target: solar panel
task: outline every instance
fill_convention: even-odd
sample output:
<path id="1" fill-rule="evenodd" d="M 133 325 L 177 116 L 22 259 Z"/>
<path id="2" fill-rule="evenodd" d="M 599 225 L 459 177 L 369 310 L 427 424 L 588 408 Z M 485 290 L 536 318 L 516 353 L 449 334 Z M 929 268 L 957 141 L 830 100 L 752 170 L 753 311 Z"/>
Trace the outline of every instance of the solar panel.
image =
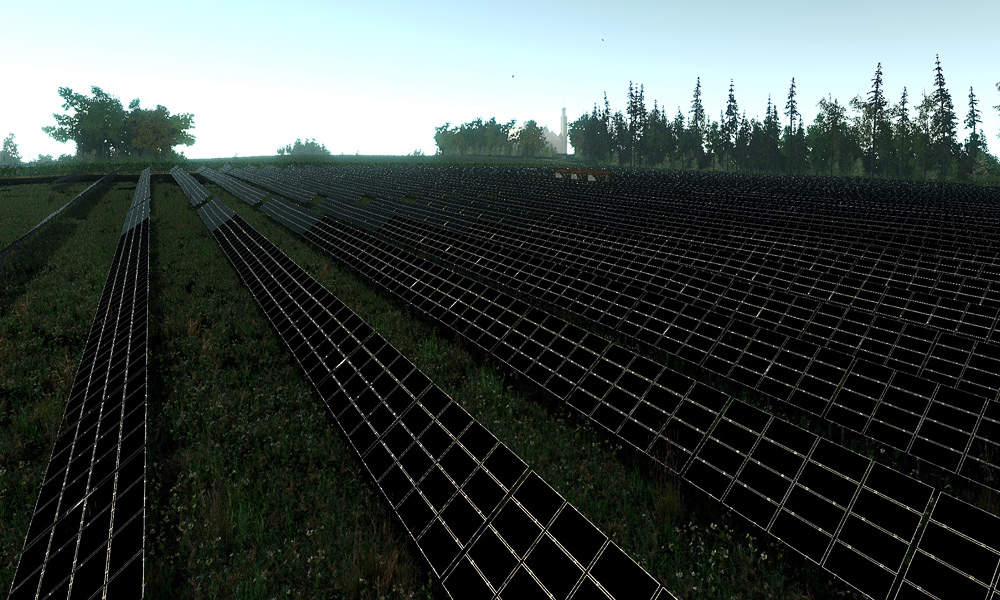
<path id="1" fill-rule="evenodd" d="M 987 599 L 1000 565 L 1000 552 L 996 541 L 1000 532 L 1000 518 L 942 492 L 938 498 L 917 546 L 917 551 L 907 569 L 897 598 L 922 597 L 940 599 L 954 597 Z"/>
<path id="2" fill-rule="evenodd" d="M 140 176 L 74 381 L 62 424 L 45 475 L 14 578 L 10 598 L 42 598 L 72 592 L 87 597 L 100 594 L 142 597 L 145 550 L 145 469 L 148 309 L 149 185 L 150 169 L 146 168 Z"/>
<path id="3" fill-rule="evenodd" d="M 198 212 L 248 286 L 267 292 L 254 297 L 272 299 L 260 305 L 335 416 L 337 422 L 437 576 L 451 593 L 460 595 L 490 589 L 506 594 L 522 586 L 569 594 L 583 575 L 585 569 L 571 557 L 588 553 L 590 546 L 574 548 L 572 539 L 587 544 L 587 537 L 570 537 L 563 541 L 553 533 L 540 533 L 569 505 L 506 446 L 425 378 L 389 344 L 342 304 L 333 302 L 311 278 L 255 230 L 215 199 L 201 207 Z M 513 575 L 498 574 L 495 566 L 482 564 L 478 540 L 496 550 L 499 539 L 516 554 Z M 596 560 L 594 577 L 606 554 L 652 583 L 654 593 L 659 586 L 639 567 L 610 544 Z M 336 363 L 323 363 L 334 345 L 338 350 Z M 617 585 L 607 574 L 601 584 L 609 591 Z M 324 339 L 332 344 L 320 355 L 317 350 Z M 403 390 L 405 398 L 394 400 Z M 322 305 L 316 296 L 328 299 Z"/>

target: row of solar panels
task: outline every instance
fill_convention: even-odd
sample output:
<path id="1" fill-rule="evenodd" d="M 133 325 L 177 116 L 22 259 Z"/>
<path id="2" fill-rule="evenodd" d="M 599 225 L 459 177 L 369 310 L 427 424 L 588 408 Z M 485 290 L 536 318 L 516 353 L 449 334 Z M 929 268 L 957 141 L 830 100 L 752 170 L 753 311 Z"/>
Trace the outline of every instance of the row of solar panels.
<path id="1" fill-rule="evenodd" d="M 113 182 L 118 170 L 118 168 L 111 172 L 106 174 L 79 194 L 51 213 L 31 229 L 9 244 L 0 251 L 0 277 L 2 277 L 8 265 L 13 262 L 18 253 L 30 246 L 32 242 L 42 236 L 45 230 L 58 220 L 61 215 L 68 209 L 82 199 L 87 197 Z"/>
<path id="2" fill-rule="evenodd" d="M 267 192 L 253 187 L 238 179 L 227 174 L 218 173 L 212 169 L 206 167 L 202 167 L 195 172 L 251 205 L 257 205 L 267 196 Z"/>
<path id="3" fill-rule="evenodd" d="M 588 598 L 673 598 L 662 587 L 486 429 L 444 393 L 367 324 L 253 228 L 214 198 L 197 211 L 335 418 L 376 483 L 452 598 L 524 597 Z M 271 198 L 264 208 L 284 200 Z"/>
<path id="4" fill-rule="evenodd" d="M 140 175 L 76 375 L 56 442 L 42 484 L 10 592 L 11 600 L 68 597 L 84 598 L 103 597 L 140 598 L 143 594 L 145 503 L 145 468 L 147 373 L 150 169 Z"/>
<path id="5" fill-rule="evenodd" d="M 395 241 L 439 257 L 480 276 L 626 334 L 656 348 L 680 356 L 780 401 L 785 401 L 940 466 L 994 486 L 1000 412 L 993 399 L 1000 384 L 998 354 L 994 345 L 974 342 L 881 317 L 865 327 L 855 321 L 865 315 L 799 298 L 761 296 L 761 287 L 734 280 L 726 290 L 714 281 L 698 283 L 691 270 L 682 270 L 662 287 L 679 291 L 672 297 L 617 285 L 602 275 L 585 277 L 584 270 L 517 254 L 530 242 L 522 237 L 506 245 L 499 244 L 495 228 L 480 236 L 463 236 L 410 221 L 388 222 L 378 231 Z M 319 207 L 356 224 L 365 224 L 366 207 L 325 201 Z M 692 300 L 688 295 L 692 288 L 707 290 Z"/>
<path id="6" fill-rule="evenodd" d="M 430 208 L 420 202 L 402 205 L 397 201 L 372 203 L 365 217 L 377 225 L 395 215 L 440 225 L 446 221 L 451 229 L 464 230 L 477 217 L 494 221 L 517 222 L 532 236 L 549 236 L 553 246 L 572 244 L 575 257 L 595 257 L 585 265 L 589 269 L 619 272 L 641 285 L 677 271 L 681 265 L 698 267 L 706 275 L 721 272 L 735 279 L 753 281 L 759 286 L 785 291 L 873 313 L 881 309 L 894 318 L 956 332 L 979 339 L 987 340 L 997 327 L 997 306 L 979 306 L 983 303 L 1000 302 L 998 282 L 957 275 L 922 272 L 895 263 L 868 261 L 859 272 L 842 270 L 833 273 L 823 268 L 815 268 L 825 257 L 811 256 L 814 243 L 764 243 L 755 241 L 753 231 L 731 232 L 746 227 L 741 223 L 732 223 L 705 215 L 690 226 L 707 230 L 696 236 L 676 226 L 681 217 L 671 214 L 671 221 L 663 223 L 655 235 L 624 234 L 577 222 L 571 225 L 532 222 L 525 207 L 520 218 L 510 213 L 531 202 L 530 198 L 505 201 L 503 213 L 483 202 L 460 200 L 436 200 Z M 357 196 L 346 192 L 336 197 L 346 203 L 353 203 Z M 564 221 L 572 217 L 569 211 L 560 218 Z M 704 223 L 716 221 L 710 229 Z M 856 254 L 846 253 L 837 256 L 850 257 Z M 607 253 L 609 245 L 615 252 Z"/>
<path id="7" fill-rule="evenodd" d="M 448 326 L 629 443 L 653 457 L 818 564 L 870 596 L 884 599 L 894 588 L 912 589 L 911 583 L 896 583 L 934 489 L 714 390 L 504 294 L 378 240 L 367 234 L 282 200 L 270 200 L 263 211 L 426 314 Z M 972 545 L 993 562 L 993 572 L 979 571 L 969 585 L 984 596 L 994 587 L 996 566 L 1000 559 L 995 540 L 972 529 L 943 528 L 921 542 L 920 560 L 935 557 L 935 585 L 965 584 L 968 568 L 946 550 L 953 543 Z M 1000 519 L 971 507 L 940 500 L 934 514 L 942 522 L 959 522 L 972 516 L 994 524 Z M 925 589 L 937 589 L 923 578 L 923 572 L 912 571 L 905 579 Z"/>
<path id="8" fill-rule="evenodd" d="M 605 231 L 609 218 L 608 211 L 623 203 L 620 198 L 594 200 L 566 198 L 558 220 L 574 219 L 574 227 L 585 232 L 589 245 L 595 238 L 628 239 L 623 252 L 640 246 L 643 272 L 634 272 L 634 252 L 625 257 L 601 252 L 599 247 L 581 249 L 603 260 L 618 258 L 612 272 L 630 273 L 631 278 L 642 283 L 676 270 L 678 265 L 696 265 L 710 272 L 718 271 L 779 289 L 871 312 L 881 309 L 896 318 L 986 340 L 996 328 L 1000 299 L 997 295 L 1000 268 L 973 277 L 970 265 L 955 265 L 940 259 L 919 269 L 906 265 L 906 255 L 890 255 L 881 241 L 861 238 L 851 247 L 835 251 L 818 249 L 827 238 L 794 239 L 805 234 L 799 225 L 784 223 L 779 231 L 768 232 L 766 228 L 746 223 L 754 217 L 746 214 L 730 220 L 719 216 L 727 209 L 714 204 L 691 215 L 678 214 L 675 203 L 665 207 L 641 196 L 626 204 L 631 215 L 670 210 L 649 232 L 638 234 Z M 434 198 L 430 223 L 462 227 L 469 214 L 504 221 L 518 218 L 535 236 L 555 224 L 538 222 L 537 205 L 549 206 L 557 201 L 547 190 L 526 190 L 518 196 L 505 189 L 503 201 L 464 196 L 459 200 L 438 200 L 443 186 L 409 175 L 410 193 L 425 198 Z M 323 188 L 329 199 L 352 203 L 362 190 L 382 191 L 385 198 L 401 198 L 398 186 L 351 182 L 351 177 L 337 177 L 335 189 Z M 301 174 L 289 173 L 286 181 L 320 190 L 317 177 L 305 180 Z M 392 215 L 409 216 L 425 202 L 405 207 L 394 206 L 391 214 L 381 213 L 386 219 Z M 404 177 L 392 169 L 384 169 L 390 178 Z M 453 210 L 459 216 L 450 218 L 442 216 Z M 567 231 L 556 230 L 555 235 L 566 238 Z M 877 260 L 862 260 L 867 251 Z M 366 214 L 367 223 L 380 224 Z M 842 259 L 848 264 L 829 265 Z M 829 233 L 829 223 L 824 223 L 824 233 Z M 592 268 L 605 268 L 595 263 Z"/>
<path id="9" fill-rule="evenodd" d="M 969 231 L 968 221 L 983 222 L 995 217 L 988 214 L 993 199 L 980 197 L 964 202 L 959 188 L 951 188 L 946 203 L 937 198 L 938 209 L 915 219 L 920 212 L 920 195 L 941 194 L 940 190 L 914 188 L 902 198 L 892 199 L 865 189 L 868 198 L 857 199 L 832 191 L 817 197 L 799 191 L 783 194 L 777 191 L 760 192 L 760 188 L 726 185 L 735 178 L 716 176 L 690 186 L 670 176 L 664 182 L 635 173 L 621 174 L 608 185 L 594 186 L 567 185 L 552 178 L 550 169 L 410 169 L 395 167 L 348 167 L 335 170 L 339 188 L 355 194 L 373 194 L 393 198 L 409 193 L 436 200 L 448 192 L 473 201 L 485 194 L 502 199 L 503 203 L 529 200 L 535 215 L 559 215 L 572 208 L 575 218 L 587 215 L 603 224 L 614 223 L 631 231 L 640 230 L 655 232 L 665 225 L 673 238 L 676 218 L 699 225 L 720 218 L 738 225 L 745 221 L 754 233 L 779 228 L 794 236 L 810 230 L 823 246 L 841 238 L 893 248 L 899 241 L 911 250 L 915 244 L 926 244 L 932 240 L 920 238 L 921 232 L 944 234 L 946 243 L 925 246 L 930 251 L 955 251 L 957 246 L 976 254 L 985 242 Z M 302 172 L 285 168 L 287 176 L 322 184 L 322 170 Z M 902 230 L 906 236 L 896 241 L 878 236 L 899 236 Z M 987 244 L 993 244 L 991 232 L 985 231 Z M 980 209 L 963 212 L 966 205 Z"/>

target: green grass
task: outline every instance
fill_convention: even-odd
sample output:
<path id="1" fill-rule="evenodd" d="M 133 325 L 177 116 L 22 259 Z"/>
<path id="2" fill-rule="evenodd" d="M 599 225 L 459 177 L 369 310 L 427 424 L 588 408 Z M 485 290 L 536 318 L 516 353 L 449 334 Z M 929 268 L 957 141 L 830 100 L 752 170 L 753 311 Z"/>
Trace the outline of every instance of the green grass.
<path id="1" fill-rule="evenodd" d="M 49 184 L 32 184 L 0 185 L 0 250 L 30 230 L 52 213 L 64 205 L 87 187 L 88 183 L 76 183 L 61 187 L 57 190 Z"/>
<path id="2" fill-rule="evenodd" d="M 149 499 L 150 554 L 147 564 L 147 590 L 150 598 L 269 598 L 280 596 L 323 598 L 429 597 L 426 568 L 416 561 L 362 474 L 362 468 L 327 417 L 326 413 L 214 239 L 176 186 L 157 184 L 152 203 L 153 260 L 151 298 L 153 330 L 150 390 Z"/>

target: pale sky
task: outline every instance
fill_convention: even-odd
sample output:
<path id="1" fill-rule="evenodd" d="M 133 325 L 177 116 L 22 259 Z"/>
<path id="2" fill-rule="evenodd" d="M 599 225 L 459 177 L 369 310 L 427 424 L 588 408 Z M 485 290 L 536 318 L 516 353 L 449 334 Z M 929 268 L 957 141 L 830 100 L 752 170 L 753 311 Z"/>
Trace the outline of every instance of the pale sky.
<path id="1" fill-rule="evenodd" d="M 196 144 L 177 148 L 192 158 L 268 155 L 297 138 L 314 138 L 336 154 L 406 154 L 418 149 L 434 154 L 434 127 L 495 116 L 500 122 L 534 120 L 558 132 L 560 109 L 566 107 L 570 123 L 601 101 L 606 90 L 613 110 L 625 110 L 629 80 L 644 84 L 647 107 L 657 99 L 672 117 L 679 107 L 689 112 L 696 77 L 700 76 L 707 115 L 715 121 L 725 106 L 731 77 L 739 106 L 750 117 L 763 117 L 769 93 L 783 112 L 790 81 L 795 77 L 799 110 L 810 124 L 818 111 L 816 103 L 830 93 L 843 104 L 869 91 L 877 62 L 881 61 L 887 97 L 895 104 L 905 84 L 912 106 L 933 89 L 935 54 L 939 54 L 964 141 L 969 88 L 974 87 L 991 151 L 1000 148 L 1000 126 L 996 32 L 1000 19 L 1000 2 L 958 0 L 954 2 L 842 0 L 838 2 L 614 2 L 571 1 L 433 2 L 287 0 L 283 2 L 176 0 L 167 3 L 26 1 L 6 2 L 0 11 L 0 36 L 5 48 L 0 63 L 0 137 L 14 132 L 23 159 L 74 152 L 74 145 L 57 143 L 40 131 L 61 108 L 60 85 L 88 95 L 94 85 L 119 98 L 124 106 L 137 97 L 147 109 L 162 103 L 173 113 L 194 113 Z"/>

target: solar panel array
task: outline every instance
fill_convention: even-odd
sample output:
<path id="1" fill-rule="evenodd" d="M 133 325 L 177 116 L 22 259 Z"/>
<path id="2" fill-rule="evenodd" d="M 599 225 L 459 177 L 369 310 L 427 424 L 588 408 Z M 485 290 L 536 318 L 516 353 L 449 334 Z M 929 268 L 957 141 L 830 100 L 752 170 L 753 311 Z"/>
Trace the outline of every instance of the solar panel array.
<path id="1" fill-rule="evenodd" d="M 193 206 L 197 207 L 203 202 L 212 196 L 211 192 L 201 184 L 191 175 L 179 167 L 175 166 L 170 171 L 171 175 L 180 187 Z"/>
<path id="2" fill-rule="evenodd" d="M 547 484 L 516 455 L 442 391 L 366 323 L 225 205 L 214 198 L 197 211 L 303 370 L 376 483 L 450 595 L 455 598 L 521 597 L 590 598 L 672 598 L 659 584 Z M 266 212 L 293 205 L 274 197 L 263 206 Z"/>
<path id="3" fill-rule="evenodd" d="M 111 172 L 106 174 L 75 197 L 49 215 L 30 230 L 0 250 L 0 277 L 4 273 L 9 263 L 14 261 L 18 253 L 29 247 L 31 242 L 41 236 L 46 229 L 50 226 L 70 207 L 80 200 L 91 195 L 103 187 L 113 182 L 118 170 L 118 168 Z"/>
<path id="4" fill-rule="evenodd" d="M 147 368 L 150 169 L 146 169 L 139 178 L 72 388 L 59 432 L 42 484 L 10 593 L 11 600 L 57 597 L 142 597 L 145 537 L 145 465 Z"/>
<path id="5" fill-rule="evenodd" d="M 265 203 L 263 211 L 424 313 L 452 329 L 659 462 L 816 563 L 870 596 L 883 599 L 889 594 L 933 492 L 931 487 L 770 415 L 541 310 L 360 231 L 282 200 Z"/>
<path id="6" fill-rule="evenodd" d="M 203 167 L 196 172 L 206 179 L 220 186 L 224 189 L 245 202 L 251 205 L 258 205 L 267 195 L 267 193 L 257 188 L 248 185 L 244 182 L 227 174 L 220 173 L 210 168 Z"/>
<path id="7" fill-rule="evenodd" d="M 759 270 L 751 274 L 753 281 L 734 277 L 728 272 L 686 266 L 690 253 L 672 257 L 639 236 L 536 219 L 538 196 L 524 200 L 504 198 L 502 210 L 496 203 L 457 198 L 420 202 L 403 201 L 398 186 L 363 179 L 320 205 L 320 209 L 359 227 L 374 230 L 389 239 L 443 259 L 461 269 L 630 336 L 650 346 L 680 356 L 772 398 L 786 402 L 951 471 L 996 487 L 1000 481 L 997 391 L 1000 387 L 1000 346 L 863 311 L 769 288 Z M 955 327 L 968 333 L 979 316 L 973 306 L 954 320 Z M 379 202 L 361 206 L 355 202 L 357 189 L 385 195 Z M 899 312 L 890 302 L 879 310 Z"/>

